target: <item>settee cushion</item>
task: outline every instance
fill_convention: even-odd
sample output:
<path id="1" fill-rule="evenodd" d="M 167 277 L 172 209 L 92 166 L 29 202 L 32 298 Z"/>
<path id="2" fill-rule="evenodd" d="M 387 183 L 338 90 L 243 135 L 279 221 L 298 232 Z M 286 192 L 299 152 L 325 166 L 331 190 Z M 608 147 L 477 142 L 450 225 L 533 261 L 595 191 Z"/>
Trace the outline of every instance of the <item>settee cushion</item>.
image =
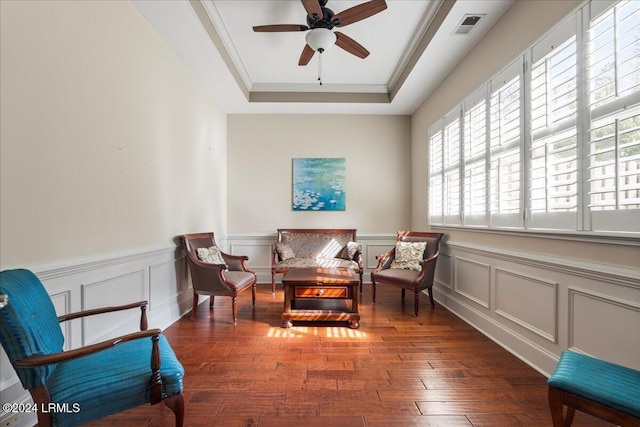
<path id="1" fill-rule="evenodd" d="M 281 261 L 276 264 L 276 270 L 282 270 L 292 268 L 346 268 L 358 270 L 359 268 L 358 263 L 354 261 L 337 258 L 295 258 Z"/>
<path id="2" fill-rule="evenodd" d="M 396 243 L 395 258 L 390 265 L 391 269 L 403 269 L 421 271 L 422 269 L 420 262 L 423 260 L 424 252 L 426 248 L 426 242 L 404 242 L 400 241 Z"/>
<path id="3" fill-rule="evenodd" d="M 403 269 L 398 269 L 390 268 L 379 271 L 375 275 L 375 279 L 377 283 L 389 283 L 398 284 L 402 286 L 412 286 L 414 282 L 421 273 L 415 270 Z"/>

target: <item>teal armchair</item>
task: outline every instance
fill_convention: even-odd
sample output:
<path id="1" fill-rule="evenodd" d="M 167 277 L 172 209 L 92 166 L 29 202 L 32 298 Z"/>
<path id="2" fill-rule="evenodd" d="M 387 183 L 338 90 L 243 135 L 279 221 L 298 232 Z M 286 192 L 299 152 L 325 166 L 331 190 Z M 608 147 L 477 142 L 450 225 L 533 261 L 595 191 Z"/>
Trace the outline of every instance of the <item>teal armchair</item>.
<path id="1" fill-rule="evenodd" d="M 31 271 L 18 269 L 0 272 L 0 293 L 8 296 L 7 304 L 0 310 L 0 341 L 24 388 L 28 390 L 38 408 L 38 425 L 72 427 L 147 403 L 154 404 L 164 402 L 174 413 L 177 427 L 183 426 L 184 406 L 182 394 L 184 370 L 166 339 L 158 329 L 147 330 L 146 301 L 120 306 L 89 310 L 57 317 L 51 299 L 39 279 Z M 63 351 L 64 337 L 59 323 L 78 318 L 134 308 L 141 309 L 140 331 L 72 350 Z"/>

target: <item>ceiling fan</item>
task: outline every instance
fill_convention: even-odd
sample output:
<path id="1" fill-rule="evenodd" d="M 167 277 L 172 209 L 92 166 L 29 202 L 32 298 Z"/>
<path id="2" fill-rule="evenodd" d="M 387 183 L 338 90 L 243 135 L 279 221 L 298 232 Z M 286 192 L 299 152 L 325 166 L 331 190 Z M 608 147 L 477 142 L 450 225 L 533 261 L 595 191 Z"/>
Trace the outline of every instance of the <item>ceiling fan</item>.
<path id="1" fill-rule="evenodd" d="M 254 32 L 287 32 L 308 31 L 306 38 L 306 44 L 300 56 L 298 65 L 303 66 L 308 64 L 316 51 L 320 54 L 334 44 L 343 49 L 347 52 L 361 58 L 366 58 L 370 52 L 353 39 L 338 31 L 331 31 L 335 27 L 343 27 L 370 17 L 386 9 L 387 7 L 385 0 L 372 0 L 352 7 L 336 14 L 330 9 L 326 7 L 327 0 L 300 0 L 307 13 L 306 21 L 308 25 L 288 24 L 262 25 L 253 27 Z"/>

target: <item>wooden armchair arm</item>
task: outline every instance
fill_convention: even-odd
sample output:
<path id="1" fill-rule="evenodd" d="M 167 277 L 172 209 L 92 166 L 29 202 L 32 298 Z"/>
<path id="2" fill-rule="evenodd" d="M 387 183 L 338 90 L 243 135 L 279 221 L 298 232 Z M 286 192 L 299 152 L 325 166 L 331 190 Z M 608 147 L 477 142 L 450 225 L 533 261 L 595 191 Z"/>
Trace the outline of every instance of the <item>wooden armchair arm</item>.
<path id="1" fill-rule="evenodd" d="M 433 276 L 435 272 L 435 266 L 439 253 L 439 251 L 430 257 L 426 259 L 424 259 L 420 262 L 421 266 L 421 272 L 417 279 L 416 278 L 416 283 L 421 283 L 427 278 L 433 281 Z"/>
<path id="2" fill-rule="evenodd" d="M 436 262 L 437 258 L 438 258 L 439 252 L 436 252 L 435 254 L 428 258 L 422 260 L 421 263 L 421 264 L 423 267 L 427 265 L 428 264 Z"/>
<path id="3" fill-rule="evenodd" d="M 93 315 L 125 310 L 139 307 L 141 310 L 140 330 L 142 331 L 148 328 L 146 312 L 148 301 L 139 301 L 134 303 L 118 306 L 105 307 L 66 314 L 58 317 L 59 322 L 62 322 L 74 319 Z"/>
<path id="4" fill-rule="evenodd" d="M 378 272 L 384 269 L 388 269 L 391 262 L 395 257 L 395 247 L 390 250 L 382 254 L 378 255 L 376 255 L 376 259 L 378 260 L 378 264 L 374 271 L 374 272 Z"/>
<path id="5" fill-rule="evenodd" d="M 35 355 L 14 361 L 14 366 L 18 368 L 30 368 L 54 364 L 82 357 L 102 351 L 116 346 L 121 343 L 138 339 L 153 337 L 160 335 L 160 329 L 150 329 L 121 336 L 83 347 L 67 351 L 45 355 Z"/>
<path id="6" fill-rule="evenodd" d="M 246 261 L 248 261 L 249 257 L 245 255 L 234 255 L 225 253 L 221 251 L 221 255 L 227 264 L 230 271 L 243 271 L 247 272 L 249 271 L 246 265 Z"/>

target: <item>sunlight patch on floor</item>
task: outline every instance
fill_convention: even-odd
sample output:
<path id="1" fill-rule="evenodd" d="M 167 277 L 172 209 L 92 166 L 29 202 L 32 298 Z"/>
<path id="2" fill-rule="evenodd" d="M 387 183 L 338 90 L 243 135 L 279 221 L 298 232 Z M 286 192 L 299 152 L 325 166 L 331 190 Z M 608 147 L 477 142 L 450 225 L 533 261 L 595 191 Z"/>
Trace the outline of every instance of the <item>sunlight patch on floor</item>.
<path id="1" fill-rule="evenodd" d="M 359 339 L 367 337 L 367 333 L 345 327 L 313 327 L 296 326 L 289 328 L 282 328 L 270 327 L 267 336 L 273 338 L 282 338 L 312 336 L 321 336 L 329 338 L 348 338 Z"/>

